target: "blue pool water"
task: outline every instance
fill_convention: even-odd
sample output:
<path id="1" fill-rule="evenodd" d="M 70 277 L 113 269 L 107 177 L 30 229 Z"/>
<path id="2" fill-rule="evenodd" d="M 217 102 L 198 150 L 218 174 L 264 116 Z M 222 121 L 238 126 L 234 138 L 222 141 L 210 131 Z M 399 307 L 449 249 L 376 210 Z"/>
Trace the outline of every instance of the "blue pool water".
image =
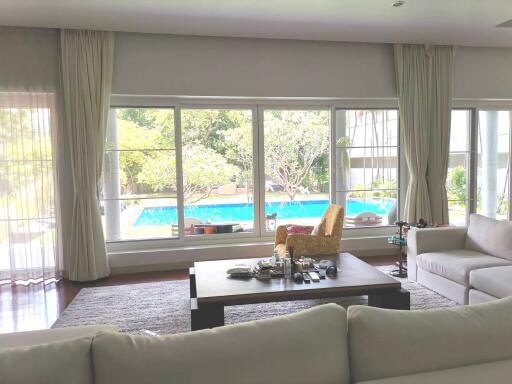
<path id="1" fill-rule="evenodd" d="M 213 223 L 253 221 L 253 203 L 238 203 L 236 204 L 219 204 L 186 206 L 184 209 L 184 217 L 191 217 L 196 218 L 205 223 L 209 222 Z M 312 218 L 316 218 L 321 217 L 329 204 L 328 200 L 310 200 L 308 201 L 297 201 L 271 202 L 265 204 L 265 212 L 267 215 L 277 213 L 277 219 Z M 151 226 L 177 224 L 177 208 L 174 206 L 162 206 L 160 207 L 148 207 L 144 208 L 135 221 L 134 226 Z M 347 199 L 345 216 L 352 216 L 364 212 L 371 212 L 381 215 L 387 215 L 394 203 L 394 199 L 385 198 L 376 200 Z"/>

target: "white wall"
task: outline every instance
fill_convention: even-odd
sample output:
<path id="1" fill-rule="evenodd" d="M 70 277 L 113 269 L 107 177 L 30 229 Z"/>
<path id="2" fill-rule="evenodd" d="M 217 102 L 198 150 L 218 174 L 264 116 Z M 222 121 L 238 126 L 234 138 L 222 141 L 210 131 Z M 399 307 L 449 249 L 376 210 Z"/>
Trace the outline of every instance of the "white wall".
<path id="1" fill-rule="evenodd" d="M 393 57 L 391 44 L 364 44 L 329 42 L 310 42 L 304 41 L 203 37 L 123 33 L 116 33 L 115 66 L 113 80 L 113 93 L 122 94 L 157 95 L 231 96 L 270 97 L 310 97 L 391 98 L 395 96 Z"/>
<path id="2" fill-rule="evenodd" d="M 128 33 L 117 33 L 113 85 L 113 92 L 117 94 L 207 96 L 290 97 L 361 98 L 396 98 L 392 44 L 377 44 L 284 40 L 183 36 Z M 512 48 L 457 47 L 455 65 L 454 97 L 474 99 L 512 99 Z"/>
<path id="3" fill-rule="evenodd" d="M 454 98 L 482 99 L 512 99 L 512 48 L 465 47 L 458 47 L 456 51 L 455 61 L 454 84 Z"/>
<path id="4" fill-rule="evenodd" d="M 53 29 L 32 28 L 0 27 L 0 90 L 13 90 L 20 91 L 27 90 L 54 91 L 58 89 L 60 83 L 59 66 L 59 36 L 58 31 Z"/>

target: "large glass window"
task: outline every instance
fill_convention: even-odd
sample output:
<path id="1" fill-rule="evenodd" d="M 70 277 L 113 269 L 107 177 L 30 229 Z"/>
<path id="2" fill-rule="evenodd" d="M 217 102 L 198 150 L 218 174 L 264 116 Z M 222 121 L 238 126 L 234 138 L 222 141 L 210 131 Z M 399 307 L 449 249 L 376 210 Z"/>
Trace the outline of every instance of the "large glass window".
<path id="1" fill-rule="evenodd" d="M 509 208 L 509 172 L 510 160 L 509 156 L 510 136 L 510 111 L 480 110 L 478 117 L 478 158 L 477 181 L 477 212 L 489 217 L 501 219 L 507 219 Z"/>
<path id="2" fill-rule="evenodd" d="M 175 144 L 174 110 L 167 108 L 118 108 L 111 110 L 106 139 L 101 207 L 107 241 L 117 240 L 177 237 L 178 233 L 176 157 Z"/>
<path id="3" fill-rule="evenodd" d="M 185 235 L 200 235 L 250 232 L 254 232 L 253 171 L 253 132 L 252 111 L 244 109 L 183 109 L 181 116 L 182 138 L 184 216 Z"/>
<path id="4" fill-rule="evenodd" d="M 264 162 L 265 216 L 266 230 L 273 230 L 275 225 L 292 223 L 299 224 L 316 225 L 329 203 L 329 162 L 330 112 L 326 110 L 276 110 L 265 110 L 263 114 L 264 136 Z"/>
<path id="5" fill-rule="evenodd" d="M 396 110 L 370 110 L 340 109 L 336 111 L 336 127 L 332 129 L 330 108 L 288 108 L 248 106 L 203 106 L 191 104 L 179 108 L 121 107 L 111 109 L 106 141 L 101 207 L 107 241 L 170 238 L 185 240 L 240 236 L 267 236 L 280 224 L 316 225 L 330 203 L 336 201 L 345 207 L 347 227 L 367 227 L 391 224 L 398 219 L 398 114 Z M 335 158 L 335 163 L 331 169 L 331 161 Z M 337 185 L 331 185 L 331 177 Z"/>
<path id="6" fill-rule="evenodd" d="M 375 226 L 393 224 L 398 218 L 398 152 L 399 148 L 398 133 L 398 110 L 358 110 L 338 109 L 336 113 L 336 201 L 345 208 L 345 226 L 352 227 Z"/>
<path id="7" fill-rule="evenodd" d="M 471 110 L 453 110 L 451 116 L 451 128 L 449 162 L 446 185 L 448 197 L 449 219 L 451 225 L 465 225 L 467 220 L 467 216 L 469 200 L 468 188 L 469 184 L 470 155 L 470 142 Z"/>

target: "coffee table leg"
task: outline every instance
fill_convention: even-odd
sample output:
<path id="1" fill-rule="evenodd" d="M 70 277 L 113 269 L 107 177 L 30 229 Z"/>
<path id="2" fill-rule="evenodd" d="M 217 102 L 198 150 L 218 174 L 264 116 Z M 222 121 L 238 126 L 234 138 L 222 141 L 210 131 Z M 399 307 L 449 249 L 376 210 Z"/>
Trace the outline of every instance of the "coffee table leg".
<path id="1" fill-rule="evenodd" d="M 224 325 L 224 306 L 221 304 L 210 304 L 198 306 L 197 299 L 191 297 L 191 329 L 192 331 L 211 328 L 222 326 Z"/>
<path id="2" fill-rule="evenodd" d="M 400 289 L 395 291 L 383 292 L 376 294 L 372 294 L 368 295 L 368 305 L 371 306 L 392 309 L 397 309 L 410 310 L 410 292 L 404 289 Z"/>
<path id="3" fill-rule="evenodd" d="M 196 286 L 195 273 L 195 269 L 194 267 L 190 267 L 189 269 L 189 273 L 190 293 L 190 298 L 194 298 L 197 297 Z"/>

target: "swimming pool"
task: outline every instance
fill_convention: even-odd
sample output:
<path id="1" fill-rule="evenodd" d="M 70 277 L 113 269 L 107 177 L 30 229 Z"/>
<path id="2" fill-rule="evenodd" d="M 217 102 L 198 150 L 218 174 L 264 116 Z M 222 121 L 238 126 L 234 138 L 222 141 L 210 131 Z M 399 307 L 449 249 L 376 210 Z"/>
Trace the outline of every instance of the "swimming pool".
<path id="1" fill-rule="evenodd" d="M 203 205 L 185 206 L 184 211 L 184 216 L 196 218 L 205 223 L 239 222 L 248 221 L 252 221 L 254 216 L 252 203 L 236 203 L 234 204 L 211 204 Z M 317 218 L 321 217 L 329 204 L 329 200 L 309 200 L 305 201 L 294 201 L 270 202 L 265 204 L 265 213 L 269 215 L 277 212 L 277 219 Z M 174 206 L 160 206 L 158 207 L 145 207 L 134 222 L 133 226 L 153 226 L 177 224 L 177 208 Z M 395 199 L 383 198 L 374 200 L 354 199 L 347 199 L 345 216 L 353 216 L 363 212 L 372 212 L 379 215 L 387 215 L 393 206 Z"/>

